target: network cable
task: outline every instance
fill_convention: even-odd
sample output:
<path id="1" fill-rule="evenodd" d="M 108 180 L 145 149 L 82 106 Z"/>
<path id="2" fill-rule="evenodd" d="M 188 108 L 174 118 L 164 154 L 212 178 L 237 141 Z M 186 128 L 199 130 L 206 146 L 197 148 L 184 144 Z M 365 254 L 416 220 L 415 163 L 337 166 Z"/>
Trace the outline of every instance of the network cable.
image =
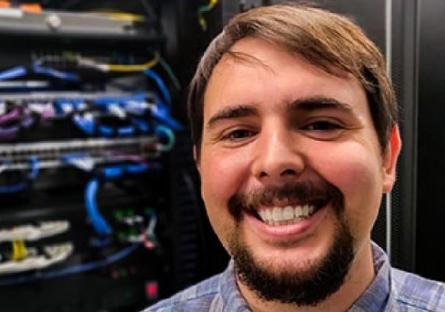
<path id="1" fill-rule="evenodd" d="M 19 116 L 20 117 L 16 119 L 16 123 L 15 123 L 11 125 L 1 126 L 0 124 L 0 140 L 8 140 L 15 139 L 19 133 L 20 129 L 27 129 L 34 125 L 35 121 L 36 118 L 34 117 L 30 114 L 24 114 Z M 11 122 L 13 121 L 11 118 Z"/>
<path id="2" fill-rule="evenodd" d="M 17 66 L 12 68 L 4 70 L 5 71 L 0 72 L 0 81 L 2 81 L 16 78 L 24 76 L 28 73 L 28 70 L 23 66 Z"/>
<path id="3" fill-rule="evenodd" d="M 90 220 L 96 232 L 101 235 L 109 235 L 112 233 L 112 229 L 110 225 L 100 213 L 97 206 L 97 195 L 99 187 L 99 180 L 96 178 L 92 178 L 87 184 L 85 191 L 85 205 Z"/>
<path id="4" fill-rule="evenodd" d="M 92 112 L 86 112 L 81 114 L 79 113 L 74 114 L 72 119 L 75 125 L 86 134 L 91 136 L 95 134 L 96 128 L 96 121 L 94 116 Z"/>
<path id="5" fill-rule="evenodd" d="M 0 126 L 6 124 L 11 123 L 9 122 L 15 121 L 19 119 L 21 115 L 21 111 L 20 108 L 16 107 L 7 113 L 0 116 Z"/>
<path id="6" fill-rule="evenodd" d="M 88 106 L 84 99 L 78 98 L 62 98 L 64 97 L 55 99 L 53 104 L 54 106 L 55 113 L 56 113 L 60 116 L 65 117 L 75 113 L 81 112 L 86 110 Z"/>
<path id="7" fill-rule="evenodd" d="M 70 227 L 70 223 L 66 220 L 60 220 L 56 221 L 48 221 L 40 222 L 36 225 L 30 224 L 24 224 L 12 227 L 13 228 L 0 229 L 0 242 L 17 241 L 36 241 L 48 237 L 62 233 L 66 232 Z"/>
<path id="8" fill-rule="evenodd" d="M 37 156 L 32 156 L 29 158 L 31 169 L 26 178 L 23 182 L 15 183 L 17 184 L 5 185 L 1 185 L 0 188 L 0 194 L 6 194 L 15 193 L 23 191 L 28 188 L 31 181 L 36 179 L 39 173 L 39 161 Z"/>
<path id="9" fill-rule="evenodd" d="M 0 262 L 0 274 L 12 274 L 32 270 L 43 269 L 67 259 L 72 253 L 74 248 L 71 242 L 64 243 L 45 246 L 42 248 L 37 248 L 33 247 L 27 248 L 23 241 L 13 241 L 12 252 L 8 260 Z M 39 252 L 40 249 L 43 252 Z"/>
<path id="10" fill-rule="evenodd" d="M 20 130 L 29 128 L 34 125 L 37 119 L 37 116 L 33 115 L 31 111 L 26 108 L 22 107 L 15 107 L 7 113 L 1 116 L 0 117 L 0 140 L 8 140 L 16 138 Z"/>
<path id="11" fill-rule="evenodd" d="M 144 163 L 139 163 L 137 164 L 121 164 L 104 167 L 97 171 L 95 176 L 87 183 L 85 190 L 85 205 L 87 212 L 92 224 L 93 228 L 97 234 L 104 236 L 110 235 L 113 231 L 111 226 L 101 214 L 99 211 L 97 204 L 97 195 L 100 185 L 100 177 L 104 183 L 121 178 L 123 175 L 128 174 L 132 175 L 147 172 L 150 168 L 148 164 Z"/>
<path id="12" fill-rule="evenodd" d="M 83 264 L 78 265 L 69 267 L 63 269 L 44 272 L 36 272 L 35 274 L 31 274 L 10 278 L 0 278 L 0 286 L 7 286 L 16 285 L 33 282 L 40 280 L 44 280 L 62 277 L 86 272 L 98 269 L 109 265 L 122 260 L 131 255 L 135 251 L 136 251 L 140 244 L 133 244 L 129 246 L 124 248 L 123 248 L 115 253 L 100 260 L 88 262 Z"/>
<path id="13" fill-rule="evenodd" d="M 43 121 L 42 122 L 55 117 L 55 110 L 53 105 L 49 102 L 43 102 L 41 103 L 30 103 L 26 106 L 28 107 L 29 111 L 39 115 L 40 121 Z"/>
<path id="14" fill-rule="evenodd" d="M 73 119 L 74 124 L 83 132 L 89 136 L 98 135 L 104 137 L 111 137 L 115 136 L 124 137 L 132 136 L 136 134 L 149 134 L 151 127 L 147 120 L 135 116 L 143 116 L 146 112 L 150 112 L 153 117 L 173 130 L 180 130 L 183 128 L 181 124 L 171 117 L 169 108 L 160 98 L 156 96 L 156 105 L 148 104 L 145 100 L 144 95 L 136 94 L 135 96 L 124 98 L 117 98 L 109 97 L 96 99 L 93 105 L 102 111 L 112 112 L 119 119 L 127 121 L 129 123 L 120 127 L 101 124 L 97 118 L 97 114 L 92 111 L 85 110 L 74 114 Z M 73 111 L 70 105 L 66 110 Z M 162 134 L 168 132 L 160 130 Z M 166 136 L 171 137 L 170 133 Z"/>
<path id="15" fill-rule="evenodd" d="M 149 220 L 147 227 L 142 235 L 142 240 L 145 247 L 150 250 L 155 248 L 158 244 L 159 245 L 157 237 L 155 233 L 155 230 L 158 220 L 156 213 L 153 211 L 148 212 Z"/>
<path id="16" fill-rule="evenodd" d="M 139 129 L 141 133 L 146 133 L 147 125 L 140 123 L 134 122 L 133 123 L 131 119 L 127 119 L 129 124 L 124 126 L 114 127 L 102 124 L 99 123 L 96 118 L 92 112 L 88 112 L 81 114 L 75 114 L 73 117 L 73 121 L 76 126 L 86 134 L 90 136 L 97 135 L 104 137 L 111 137 L 115 136 L 122 137 L 127 137 L 135 135 Z"/>
<path id="17" fill-rule="evenodd" d="M 183 126 L 171 116 L 170 108 L 157 96 L 156 97 L 156 105 L 154 105 L 150 106 L 150 110 L 153 117 L 170 127 L 171 129 L 176 130 L 182 130 Z"/>
<path id="18" fill-rule="evenodd" d="M 155 129 L 155 132 L 158 137 L 164 137 L 168 140 L 166 143 L 161 143 L 157 144 L 157 149 L 162 152 L 167 152 L 171 150 L 174 146 L 175 142 L 175 137 L 174 132 L 169 128 L 161 125 L 157 125 Z"/>
<path id="19" fill-rule="evenodd" d="M 163 97 L 166 102 L 170 107 L 172 102 L 170 92 L 162 79 L 154 70 L 150 69 L 144 71 L 144 74 L 149 78 L 155 82 Z"/>
<path id="20" fill-rule="evenodd" d="M 72 58 L 81 66 L 95 69 L 100 71 L 107 72 L 142 72 L 155 66 L 159 61 L 159 56 L 160 58 L 159 52 L 155 52 L 153 58 L 145 63 L 141 64 L 109 64 L 99 63 L 93 59 L 80 56 L 81 55 L 69 56 Z"/>
<path id="21" fill-rule="evenodd" d="M 56 78 L 62 80 L 76 81 L 80 79 L 78 75 L 74 73 L 65 72 L 48 67 L 41 67 L 38 63 L 34 63 L 29 70 L 24 66 L 17 66 L 0 72 L 0 81 L 8 80 L 17 78 L 24 77 L 30 73 L 40 74 L 46 76 Z"/>
<path id="22" fill-rule="evenodd" d="M 208 4 L 200 6 L 198 9 L 198 20 L 202 30 L 205 31 L 207 30 L 207 22 L 205 18 L 204 19 L 204 14 L 209 12 L 217 5 L 218 1 L 219 0 L 210 0 L 208 3 Z"/>
<path id="23" fill-rule="evenodd" d="M 116 12 L 96 11 L 92 11 L 91 14 L 99 15 L 100 16 L 109 17 L 110 19 L 123 21 L 136 22 L 141 22 L 145 20 L 145 16 L 126 12 Z"/>
<path id="24" fill-rule="evenodd" d="M 83 171 L 88 172 L 92 172 L 95 167 L 95 160 L 87 154 L 85 153 L 68 153 L 61 156 L 61 160 L 65 163 L 75 167 Z"/>
<path id="25" fill-rule="evenodd" d="M 17 261 L 23 260 L 27 256 L 28 252 L 25 244 L 23 240 L 16 240 L 12 242 L 12 260 Z"/>
<path id="26" fill-rule="evenodd" d="M 40 65 L 36 64 L 36 63 L 32 65 L 32 71 L 35 73 L 55 78 L 62 80 L 72 81 L 76 81 L 80 80 L 80 78 L 78 74 L 61 71 L 53 68 L 40 66 Z"/>

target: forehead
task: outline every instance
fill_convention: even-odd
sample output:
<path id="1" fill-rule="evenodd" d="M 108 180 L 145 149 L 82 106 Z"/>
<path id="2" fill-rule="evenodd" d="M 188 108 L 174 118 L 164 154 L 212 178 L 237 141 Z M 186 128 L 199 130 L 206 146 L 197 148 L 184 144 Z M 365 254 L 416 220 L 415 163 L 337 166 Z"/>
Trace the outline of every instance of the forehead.
<path id="1" fill-rule="evenodd" d="M 350 74 L 333 75 L 307 61 L 301 56 L 295 53 L 291 53 L 282 47 L 257 38 L 245 38 L 233 44 L 230 53 L 226 53 L 215 67 L 210 78 L 204 97 L 204 122 L 217 111 L 231 105 L 250 105 L 265 109 L 273 109 L 277 103 L 288 103 L 306 97 L 327 97 L 336 99 L 342 102 L 352 104 L 355 108 L 364 112 L 368 110 L 365 92 L 359 81 Z M 262 105 L 267 102 L 268 106 Z"/>

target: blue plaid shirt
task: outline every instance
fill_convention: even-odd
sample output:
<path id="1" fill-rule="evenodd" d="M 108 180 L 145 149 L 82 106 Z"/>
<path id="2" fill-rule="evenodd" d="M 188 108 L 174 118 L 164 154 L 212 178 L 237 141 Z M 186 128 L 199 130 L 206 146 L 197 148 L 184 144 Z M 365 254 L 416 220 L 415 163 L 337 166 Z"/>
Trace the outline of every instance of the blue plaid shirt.
<path id="1" fill-rule="evenodd" d="M 366 312 L 399 311 L 412 312 L 416 311 L 445 312 L 445 284 L 423 278 L 416 275 L 392 268 L 386 255 L 382 249 L 373 243 L 373 257 L 376 277 L 368 288 L 356 302 L 349 308 L 348 312 Z M 143 312 L 177 312 L 181 311 L 192 312 L 210 311 L 215 312 L 239 312 L 250 311 L 236 284 L 232 260 L 225 271 L 208 279 L 148 308 Z"/>

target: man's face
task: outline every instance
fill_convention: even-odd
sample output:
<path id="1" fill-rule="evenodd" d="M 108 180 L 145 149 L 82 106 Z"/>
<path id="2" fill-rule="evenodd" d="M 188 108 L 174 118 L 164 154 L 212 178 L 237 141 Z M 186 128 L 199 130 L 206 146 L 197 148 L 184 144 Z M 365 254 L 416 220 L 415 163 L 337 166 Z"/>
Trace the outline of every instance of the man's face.
<path id="1" fill-rule="evenodd" d="M 387 155 L 382 154 L 369 110 L 365 93 L 358 80 L 349 75 L 339 77 L 329 74 L 305 61 L 302 57 L 259 39 L 246 38 L 237 42 L 231 50 L 242 58 L 226 54 L 214 69 L 205 94 L 202 142 L 198 164 L 202 185 L 202 194 L 210 221 L 221 242 L 232 256 L 242 250 L 255 265 L 276 276 L 291 274 L 310 277 L 332 253 L 337 241 L 350 239 L 354 256 L 369 243 L 371 229 L 376 217 L 383 192 L 390 191 L 394 180 L 394 166 L 398 148 L 389 147 Z"/>

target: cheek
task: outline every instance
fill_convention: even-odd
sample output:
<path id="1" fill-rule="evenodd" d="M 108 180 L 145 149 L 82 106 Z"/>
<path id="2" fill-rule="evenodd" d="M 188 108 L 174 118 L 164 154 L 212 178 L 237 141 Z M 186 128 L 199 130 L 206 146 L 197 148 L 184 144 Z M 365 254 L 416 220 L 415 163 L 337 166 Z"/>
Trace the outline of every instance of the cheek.
<path id="1" fill-rule="evenodd" d="M 320 155 L 316 163 L 320 165 L 315 169 L 328 181 L 338 187 L 345 197 L 345 211 L 348 221 L 352 227 L 359 231 L 365 231 L 371 228 L 377 215 L 382 195 L 383 181 L 383 170 L 381 157 L 377 152 L 371 151 L 365 146 L 357 144 L 350 144 L 347 149 L 342 148 L 342 152 L 325 153 Z"/>
<path id="2" fill-rule="evenodd" d="M 202 194 L 205 202 L 221 205 L 225 205 L 227 201 L 235 192 L 239 191 L 239 186 L 242 182 L 247 170 L 246 158 L 240 154 L 234 155 L 230 155 L 220 152 L 218 153 L 209 153 L 201 159 L 202 163 L 201 168 Z"/>
<path id="3" fill-rule="evenodd" d="M 228 155 L 221 152 L 207 152 L 201 154 L 200 166 L 201 184 L 201 192 L 210 222 L 217 235 L 225 246 L 228 238 L 235 225 L 233 218 L 229 214 L 227 203 L 231 196 L 239 191 L 248 171 L 247 158 L 242 155 Z"/>

